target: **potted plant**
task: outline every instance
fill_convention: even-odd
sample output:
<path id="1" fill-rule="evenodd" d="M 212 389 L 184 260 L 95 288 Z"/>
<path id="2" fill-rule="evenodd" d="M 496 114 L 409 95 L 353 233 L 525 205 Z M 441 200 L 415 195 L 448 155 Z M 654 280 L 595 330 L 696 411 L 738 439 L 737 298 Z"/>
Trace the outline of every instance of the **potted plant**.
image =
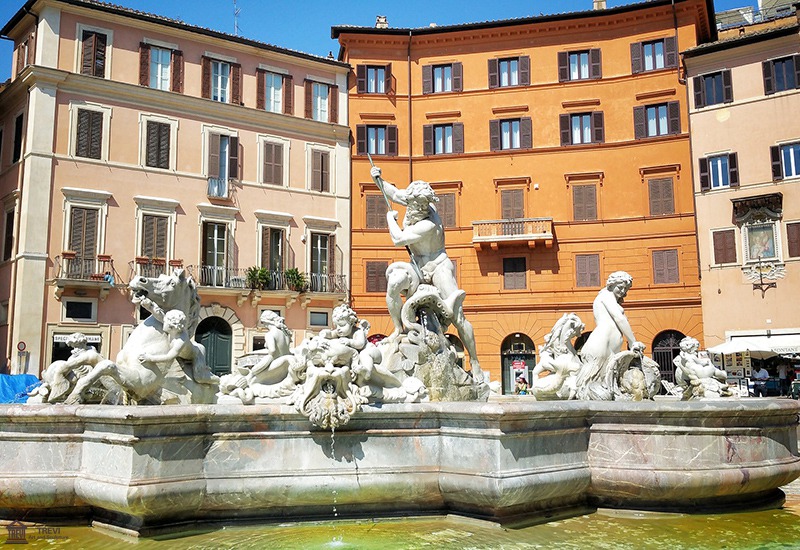
<path id="1" fill-rule="evenodd" d="M 308 282 L 304 273 L 300 272 L 296 267 L 288 269 L 284 272 L 287 289 L 299 292 L 305 292 L 308 287 Z"/>

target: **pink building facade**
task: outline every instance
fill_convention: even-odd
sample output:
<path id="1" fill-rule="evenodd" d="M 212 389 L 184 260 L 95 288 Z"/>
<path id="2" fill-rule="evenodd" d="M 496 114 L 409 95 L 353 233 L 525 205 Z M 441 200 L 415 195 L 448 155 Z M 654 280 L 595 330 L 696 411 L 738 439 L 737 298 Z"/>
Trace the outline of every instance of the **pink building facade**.
<path id="1" fill-rule="evenodd" d="M 29 0 L 1 31 L 16 42 L 11 81 L 0 93 L 0 197 L 3 207 L 3 255 L 0 264 L 0 342 L 15 371 L 36 373 L 69 350 L 62 342 L 67 334 L 80 330 L 105 356 L 113 358 L 143 314 L 131 304 L 126 285 L 135 276 L 154 276 L 182 268 L 199 283 L 203 309 L 197 339 L 207 345 L 210 363 L 220 372 L 228 371 L 235 357 L 260 347 L 259 314 L 267 308 L 281 313 L 297 338 L 331 324 L 331 309 L 347 299 L 350 250 L 349 129 L 347 125 L 347 64 L 89 0 L 45 2 Z"/>

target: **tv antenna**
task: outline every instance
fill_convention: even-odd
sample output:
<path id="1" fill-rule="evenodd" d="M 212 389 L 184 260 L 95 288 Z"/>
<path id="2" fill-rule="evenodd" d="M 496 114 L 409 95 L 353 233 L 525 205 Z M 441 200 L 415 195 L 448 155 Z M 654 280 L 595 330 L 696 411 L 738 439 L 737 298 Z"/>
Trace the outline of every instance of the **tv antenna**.
<path id="1" fill-rule="evenodd" d="M 234 14 L 234 34 L 238 36 L 239 34 L 238 18 L 241 11 L 241 8 L 237 7 L 237 3 L 236 0 L 233 0 Z"/>

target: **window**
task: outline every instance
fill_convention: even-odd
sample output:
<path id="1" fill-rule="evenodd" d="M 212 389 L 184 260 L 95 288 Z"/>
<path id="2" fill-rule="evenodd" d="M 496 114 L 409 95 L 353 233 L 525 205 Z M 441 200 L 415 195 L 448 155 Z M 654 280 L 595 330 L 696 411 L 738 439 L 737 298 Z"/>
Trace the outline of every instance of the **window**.
<path id="1" fill-rule="evenodd" d="M 257 96 L 256 100 L 257 108 L 275 113 L 292 114 L 293 110 L 293 94 L 292 77 L 288 74 L 282 74 L 277 72 L 259 68 L 257 71 Z"/>
<path id="2" fill-rule="evenodd" d="M 262 183 L 283 186 L 283 170 L 284 144 L 265 140 L 263 142 L 263 160 Z"/>
<path id="3" fill-rule="evenodd" d="M 368 261 L 366 264 L 366 279 L 365 286 L 366 292 L 374 292 L 385 293 L 387 289 L 386 271 L 389 264 L 385 261 Z"/>
<path id="4" fill-rule="evenodd" d="M 694 77 L 693 81 L 695 108 L 700 108 L 712 105 L 732 102 L 732 82 L 730 69 L 696 77 Z"/>
<path id="5" fill-rule="evenodd" d="M 98 246 L 98 232 L 99 210 L 95 208 L 90 208 L 71 206 L 70 211 L 68 241 L 68 249 L 76 254 L 74 258 L 67 263 L 66 268 L 67 277 L 77 279 L 88 279 L 95 271 L 96 258 Z"/>
<path id="6" fill-rule="evenodd" d="M 139 84 L 150 88 L 181 93 L 183 89 L 183 54 L 176 47 L 158 46 L 143 41 L 140 45 L 140 65 Z"/>
<path id="7" fill-rule="evenodd" d="M 464 152 L 464 136 L 463 123 L 454 123 L 450 124 L 428 125 L 423 126 L 423 151 L 425 155 L 452 154 L 460 154 Z"/>
<path id="8" fill-rule="evenodd" d="M 323 192 L 330 192 L 330 154 L 326 151 L 313 150 L 311 154 L 312 158 L 311 175 L 311 190 Z"/>
<path id="9" fill-rule="evenodd" d="M 214 101 L 241 105 L 241 65 L 235 62 L 203 56 L 201 62 L 201 94 L 203 98 L 210 99 Z"/>
<path id="10" fill-rule="evenodd" d="M 653 250 L 652 257 L 654 278 L 653 280 L 654 284 L 674 284 L 679 283 L 678 249 L 668 249 L 666 250 Z"/>
<path id="11" fill-rule="evenodd" d="M 76 142 L 75 156 L 96 159 L 100 159 L 102 155 L 103 113 L 99 111 L 80 109 L 78 111 L 75 144 Z"/>
<path id="12" fill-rule="evenodd" d="M 208 197 L 228 198 L 228 181 L 237 179 L 239 174 L 238 159 L 238 152 L 239 146 L 238 137 L 215 133 L 209 133 L 208 172 Z"/>
<path id="13" fill-rule="evenodd" d="M 600 48 L 573 52 L 558 52 L 558 73 L 560 82 L 589 79 L 597 79 L 601 78 L 601 57 Z"/>
<path id="14" fill-rule="evenodd" d="M 150 81 L 149 86 L 152 88 L 166 91 L 170 90 L 171 62 L 171 51 L 163 48 L 152 47 L 150 50 Z"/>
<path id="15" fill-rule="evenodd" d="M 92 299 L 73 298 L 63 301 L 62 319 L 66 322 L 92 323 L 96 322 L 97 310 L 97 299 Z"/>
<path id="16" fill-rule="evenodd" d="M 168 225 L 169 218 L 165 216 L 146 214 L 142 215 L 142 232 L 140 256 L 153 259 L 154 258 L 167 259 L 167 253 Z"/>
<path id="17" fill-rule="evenodd" d="M 699 166 L 701 190 L 718 189 L 739 186 L 738 166 L 737 153 L 717 155 L 699 159 Z"/>
<path id="18" fill-rule="evenodd" d="M 776 224 L 773 222 L 766 223 L 756 223 L 743 226 L 742 230 L 743 234 L 745 256 L 746 262 L 755 262 L 759 260 L 778 260 L 779 243 L 777 239 Z"/>
<path id="19" fill-rule="evenodd" d="M 560 115 L 560 120 L 561 146 L 570 145 L 600 143 L 604 142 L 604 117 L 603 112 L 597 111 L 597 112 L 570 114 L 564 114 Z"/>
<path id="20" fill-rule="evenodd" d="M 650 215 L 655 216 L 667 215 L 675 213 L 674 201 L 673 182 L 673 178 L 659 178 L 648 180 Z"/>
<path id="21" fill-rule="evenodd" d="M 386 65 L 357 65 L 356 69 L 357 93 L 383 94 L 391 92 L 392 76 L 392 67 L 390 63 Z"/>
<path id="22" fill-rule="evenodd" d="M 677 43 L 677 38 L 673 36 L 663 39 L 643 42 L 639 42 L 631 44 L 631 62 L 632 74 L 668 68 L 674 68 L 678 66 Z"/>
<path id="23" fill-rule="evenodd" d="M 437 65 L 427 65 L 423 66 L 422 71 L 423 80 L 422 85 L 423 94 L 451 92 L 461 92 L 463 89 L 463 70 L 462 63 L 456 63 Z"/>
<path id="24" fill-rule="evenodd" d="M 501 219 L 508 220 L 524 218 L 524 189 L 505 189 L 500 191 L 501 199 Z"/>
<path id="25" fill-rule="evenodd" d="M 316 121 L 338 123 L 338 86 L 306 80 L 305 83 L 305 117 Z"/>
<path id="26" fill-rule="evenodd" d="M 713 250 L 714 264 L 718 265 L 725 264 L 733 264 L 737 262 L 735 235 L 736 231 L 732 229 L 712 232 Z"/>
<path id="27" fill-rule="evenodd" d="M 444 228 L 452 228 L 457 226 L 456 219 L 456 193 L 437 193 L 439 200 L 435 207 L 442 221 Z"/>
<path id="28" fill-rule="evenodd" d="M 309 311 L 309 326 L 314 327 L 328 327 L 328 312 L 318 311 Z"/>
<path id="29" fill-rule="evenodd" d="M 12 208 L 5 211 L 5 218 L 3 240 L 3 253 L 2 260 L 7 261 L 12 258 L 13 254 L 15 219 L 15 210 Z"/>
<path id="30" fill-rule="evenodd" d="M 32 33 L 19 43 L 16 49 L 16 74 L 19 74 L 26 66 L 33 65 L 35 56 L 35 35 Z"/>
<path id="31" fill-rule="evenodd" d="M 378 194 L 368 194 L 366 197 L 366 228 L 371 229 L 384 229 L 388 227 L 386 218 L 386 214 L 388 211 L 388 207 L 383 196 Z"/>
<path id="32" fill-rule="evenodd" d="M 81 36 L 82 44 L 80 68 L 80 74 L 105 78 L 107 55 L 108 35 L 104 33 L 90 30 L 83 30 Z"/>
<path id="33" fill-rule="evenodd" d="M 171 128 L 170 124 L 148 120 L 146 124 L 146 137 L 145 160 L 145 166 L 166 169 L 170 169 L 170 140 Z"/>
<path id="34" fill-rule="evenodd" d="M 784 178 L 796 177 L 800 176 L 800 143 L 787 144 L 771 147 L 771 159 L 773 180 L 780 180 Z"/>
<path id="35" fill-rule="evenodd" d="M 589 221 L 597 219 L 596 185 L 572 185 L 573 195 L 573 216 L 576 221 Z"/>
<path id="36" fill-rule="evenodd" d="M 598 254 L 577 254 L 575 257 L 576 283 L 576 287 L 600 287 L 600 263 Z"/>
<path id="37" fill-rule="evenodd" d="M 203 223 L 203 243 L 202 258 L 203 264 L 201 268 L 201 284 L 205 286 L 224 287 L 226 279 L 228 227 L 226 223 L 212 222 L 207 221 Z"/>
<path id="38" fill-rule="evenodd" d="M 397 156 L 397 151 L 398 133 L 397 126 L 388 125 L 358 125 L 356 131 L 356 150 L 357 154 L 365 154 L 368 152 L 372 155 L 380 155 Z"/>
<path id="39" fill-rule="evenodd" d="M 800 55 L 794 55 L 794 56 L 766 61 L 762 63 L 763 76 L 765 93 L 767 95 L 778 92 L 797 88 L 800 84 L 800 80 L 797 73 L 800 68 Z"/>
<path id="40" fill-rule="evenodd" d="M 312 292 L 325 292 L 332 291 L 334 287 L 334 282 L 333 277 L 335 273 L 335 268 L 334 264 L 335 256 L 335 236 L 331 234 L 319 233 L 311 233 L 310 237 L 311 257 L 310 288 Z"/>
<path id="41" fill-rule="evenodd" d="M 226 103 L 229 101 L 229 91 L 230 69 L 230 65 L 225 62 L 214 60 L 211 62 L 212 72 L 211 91 L 212 89 L 211 99 L 215 101 Z"/>
<path id="42" fill-rule="evenodd" d="M 285 234 L 284 229 L 266 226 L 261 226 L 261 239 L 260 266 L 267 269 L 273 273 L 278 274 L 283 272 L 284 260 L 284 250 Z M 272 282 L 277 282 L 277 276 L 269 281 Z M 277 288 L 277 285 L 271 285 L 271 289 Z"/>
<path id="43" fill-rule="evenodd" d="M 12 163 L 16 163 L 20 160 L 22 155 L 23 133 L 23 129 L 24 123 L 23 114 L 19 114 L 15 119 L 14 130 L 14 137 L 12 155 Z"/>
<path id="44" fill-rule="evenodd" d="M 513 149 L 532 149 L 532 125 L 531 118 L 527 117 L 523 117 L 518 119 L 494 120 L 489 120 L 490 128 L 490 149 L 493 151 Z"/>
<path id="45" fill-rule="evenodd" d="M 509 290 L 513 290 L 526 289 L 526 276 L 527 272 L 526 267 L 526 257 L 516 257 L 512 258 L 503 258 L 504 289 Z"/>
<path id="46" fill-rule="evenodd" d="M 674 134 L 679 134 L 681 131 L 680 118 L 680 103 L 676 101 L 666 103 L 647 106 L 640 106 L 634 107 L 634 127 L 636 139 Z"/>
<path id="47" fill-rule="evenodd" d="M 519 57 L 488 60 L 489 70 L 489 88 L 517 86 L 528 86 L 530 83 L 530 60 L 529 56 L 521 56 Z"/>
<path id="48" fill-rule="evenodd" d="M 794 223 L 787 223 L 786 226 L 787 241 L 788 247 L 788 256 L 793 258 L 800 257 L 800 223 L 796 222 Z"/>

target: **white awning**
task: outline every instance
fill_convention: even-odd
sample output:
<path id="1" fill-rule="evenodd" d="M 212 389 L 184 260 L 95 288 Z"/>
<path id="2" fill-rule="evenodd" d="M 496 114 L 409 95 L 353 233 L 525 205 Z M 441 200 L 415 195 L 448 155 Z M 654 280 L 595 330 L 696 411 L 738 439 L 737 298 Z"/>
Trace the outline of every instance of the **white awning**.
<path id="1" fill-rule="evenodd" d="M 729 354 L 749 352 L 755 357 L 755 354 L 764 355 L 771 354 L 775 355 L 800 354 L 800 334 L 780 334 L 782 335 L 762 336 L 750 336 L 738 338 L 734 338 L 722 344 L 709 348 L 708 351 L 715 354 Z"/>

